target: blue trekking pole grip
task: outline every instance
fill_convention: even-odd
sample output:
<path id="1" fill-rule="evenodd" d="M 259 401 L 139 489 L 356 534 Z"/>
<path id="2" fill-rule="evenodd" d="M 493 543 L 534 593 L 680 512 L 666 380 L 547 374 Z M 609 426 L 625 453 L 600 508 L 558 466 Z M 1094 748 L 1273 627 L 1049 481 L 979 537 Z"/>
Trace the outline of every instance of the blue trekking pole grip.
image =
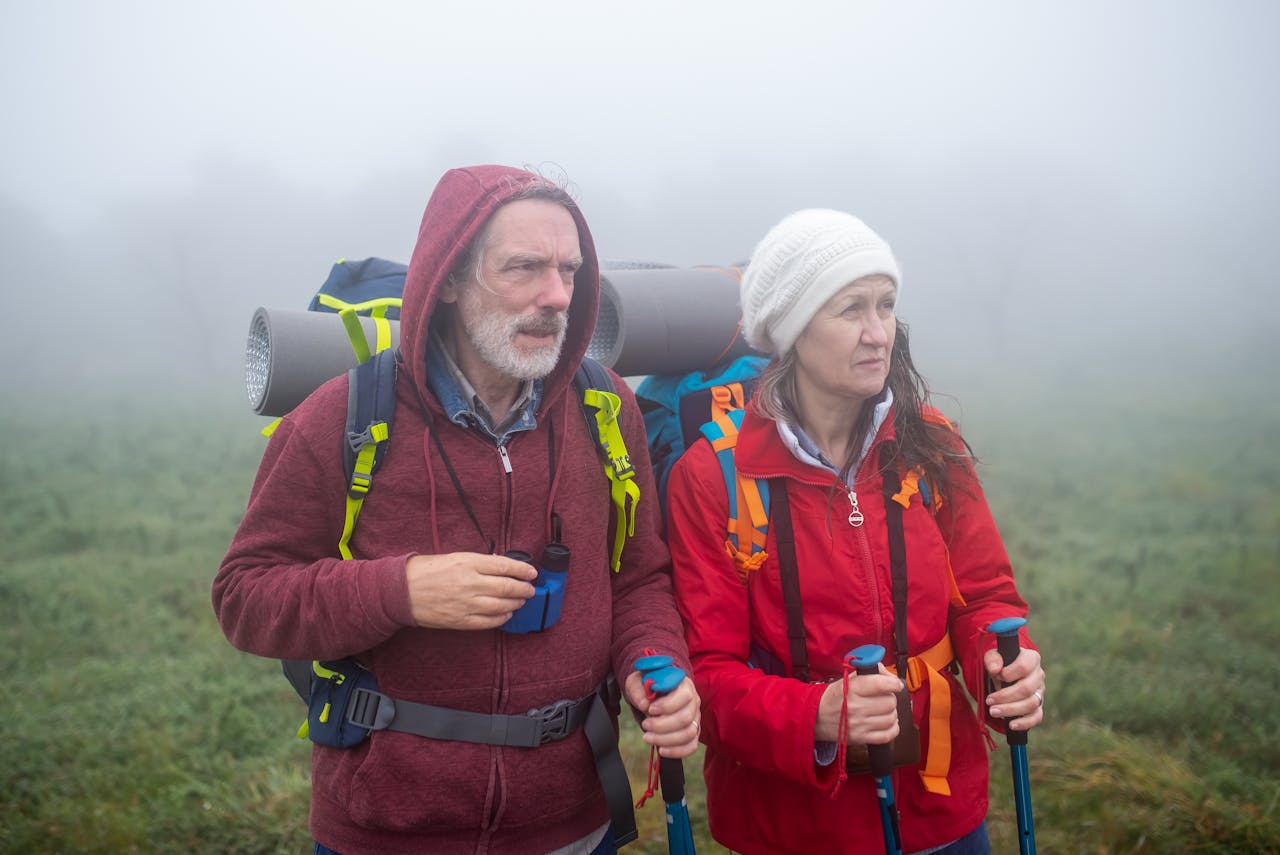
<path id="1" fill-rule="evenodd" d="M 673 855 L 695 855 L 691 824 L 685 797 L 685 784 L 682 760 L 676 758 L 659 758 L 659 778 L 662 796 L 665 806 L 669 852 Z M 677 688 L 685 678 L 685 672 L 674 665 L 670 656 L 650 655 L 639 658 L 634 664 L 635 669 L 641 673 L 645 690 L 662 697 Z"/>
<path id="2" fill-rule="evenodd" d="M 875 780 L 876 792 L 879 804 L 886 855 L 902 855 L 899 818 L 895 801 L 892 780 L 892 747 L 888 744 L 868 744 L 868 755 L 872 774 Z M 856 648 L 846 653 L 846 661 L 855 668 L 857 675 L 873 675 L 878 673 L 878 667 L 885 654 L 885 650 L 881 645 L 868 644 Z"/>
<path id="3" fill-rule="evenodd" d="M 1035 855 L 1036 851 L 1027 755 L 1028 735 L 1026 731 L 1016 731 L 1009 729 L 1006 733 L 1006 739 L 1010 749 L 1016 811 L 1019 835 L 1019 855 Z M 1011 664 L 1020 653 L 1019 630 L 1027 621 L 1020 617 L 1007 617 L 995 621 L 986 628 L 997 635 L 997 648 L 1004 666 Z"/>

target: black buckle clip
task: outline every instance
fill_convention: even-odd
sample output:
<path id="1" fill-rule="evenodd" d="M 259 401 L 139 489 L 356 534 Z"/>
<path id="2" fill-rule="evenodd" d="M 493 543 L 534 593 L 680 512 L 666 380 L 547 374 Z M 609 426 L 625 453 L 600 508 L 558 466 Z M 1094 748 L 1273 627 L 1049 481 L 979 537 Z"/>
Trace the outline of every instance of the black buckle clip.
<path id="1" fill-rule="evenodd" d="M 539 709 L 531 709 L 527 715 L 539 719 L 540 723 L 538 745 L 562 739 L 568 736 L 571 730 L 570 723 L 570 712 L 576 701 L 570 700 L 560 700 Z"/>
<path id="2" fill-rule="evenodd" d="M 346 713 L 347 721 L 357 726 L 370 730 L 382 730 L 387 728 L 396 716 L 395 703 L 391 698 L 378 692 L 363 688 L 356 688 L 351 695 Z"/>

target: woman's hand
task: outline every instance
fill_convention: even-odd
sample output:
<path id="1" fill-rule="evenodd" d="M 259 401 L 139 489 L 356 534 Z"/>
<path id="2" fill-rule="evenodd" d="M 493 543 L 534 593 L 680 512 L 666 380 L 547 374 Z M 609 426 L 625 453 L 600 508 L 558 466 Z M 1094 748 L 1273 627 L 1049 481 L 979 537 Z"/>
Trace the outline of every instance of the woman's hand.
<path id="1" fill-rule="evenodd" d="M 888 744 L 899 734 L 896 694 L 905 690 L 905 684 L 880 664 L 878 674 L 870 675 L 850 674 L 846 715 L 847 725 L 847 743 L 852 744 Z M 837 742 L 839 738 L 840 715 L 844 700 L 844 688 L 841 680 L 837 680 L 828 685 L 822 696 L 814 729 L 815 742 Z"/>
<path id="2" fill-rule="evenodd" d="M 697 752 L 700 733 L 700 699 L 691 679 L 686 676 L 676 688 L 664 695 L 650 700 L 643 685 L 643 675 L 638 671 L 632 671 L 625 681 L 624 687 L 629 703 L 645 716 L 641 722 L 644 743 L 656 747 L 663 758 L 684 758 Z"/>
<path id="3" fill-rule="evenodd" d="M 1007 719 L 1009 728 L 1016 731 L 1030 730 L 1042 721 L 1045 685 L 1045 674 L 1041 666 L 1041 658 L 1038 651 L 1022 647 L 1017 658 L 1006 667 L 998 651 L 993 649 L 984 653 L 984 667 L 997 685 L 1005 685 L 987 696 L 986 701 L 990 717 Z"/>

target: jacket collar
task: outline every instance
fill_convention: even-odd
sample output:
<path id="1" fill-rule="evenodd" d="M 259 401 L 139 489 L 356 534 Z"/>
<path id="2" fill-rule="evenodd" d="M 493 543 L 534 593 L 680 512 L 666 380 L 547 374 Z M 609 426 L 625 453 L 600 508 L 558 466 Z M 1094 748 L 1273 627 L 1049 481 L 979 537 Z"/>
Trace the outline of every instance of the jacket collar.
<path id="1" fill-rule="evenodd" d="M 748 405 L 739 434 L 735 455 L 736 466 L 745 475 L 755 478 L 790 477 L 802 482 L 827 486 L 839 480 L 835 466 L 830 464 L 798 427 L 778 423 L 759 414 L 755 407 Z M 887 390 L 885 400 L 877 405 L 873 417 L 872 436 L 863 447 L 859 460 L 859 469 L 876 444 L 893 437 L 891 393 Z"/>

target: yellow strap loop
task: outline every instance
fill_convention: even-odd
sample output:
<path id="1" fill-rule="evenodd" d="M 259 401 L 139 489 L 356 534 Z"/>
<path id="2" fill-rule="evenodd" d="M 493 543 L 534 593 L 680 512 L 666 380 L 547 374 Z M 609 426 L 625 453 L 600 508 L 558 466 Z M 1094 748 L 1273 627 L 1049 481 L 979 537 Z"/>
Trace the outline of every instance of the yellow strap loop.
<path id="1" fill-rule="evenodd" d="M 381 352 L 387 349 L 391 346 L 391 338 L 390 323 L 383 315 L 375 314 L 373 317 L 376 333 L 376 352 Z"/>
<path id="2" fill-rule="evenodd" d="M 327 294 L 317 294 L 318 303 L 339 312 L 344 309 L 351 309 L 357 312 L 372 312 L 380 308 L 385 314 L 385 310 L 392 307 L 399 308 L 402 304 L 402 298 L 378 298 L 357 303 L 349 303 Z"/>
<path id="3" fill-rule="evenodd" d="M 359 363 L 363 363 L 370 358 L 371 354 L 368 342 L 356 311 L 352 308 L 343 308 L 338 314 L 344 325 L 354 352 Z"/>
<path id="4" fill-rule="evenodd" d="M 610 482 L 611 500 L 616 512 L 614 539 L 611 550 L 610 565 L 614 572 L 619 572 L 622 552 L 627 537 L 634 536 L 636 508 L 640 498 L 640 491 L 618 421 L 618 416 L 621 410 L 621 400 L 616 394 L 596 389 L 586 389 L 584 393 L 584 402 L 593 409 L 602 447 L 608 462 L 605 470 Z"/>
<path id="5" fill-rule="evenodd" d="M 355 499 L 348 495 L 346 501 L 344 527 L 338 547 L 341 558 L 349 560 L 354 559 L 349 547 L 349 541 L 354 531 L 355 525 L 358 519 L 364 498 Z"/>

